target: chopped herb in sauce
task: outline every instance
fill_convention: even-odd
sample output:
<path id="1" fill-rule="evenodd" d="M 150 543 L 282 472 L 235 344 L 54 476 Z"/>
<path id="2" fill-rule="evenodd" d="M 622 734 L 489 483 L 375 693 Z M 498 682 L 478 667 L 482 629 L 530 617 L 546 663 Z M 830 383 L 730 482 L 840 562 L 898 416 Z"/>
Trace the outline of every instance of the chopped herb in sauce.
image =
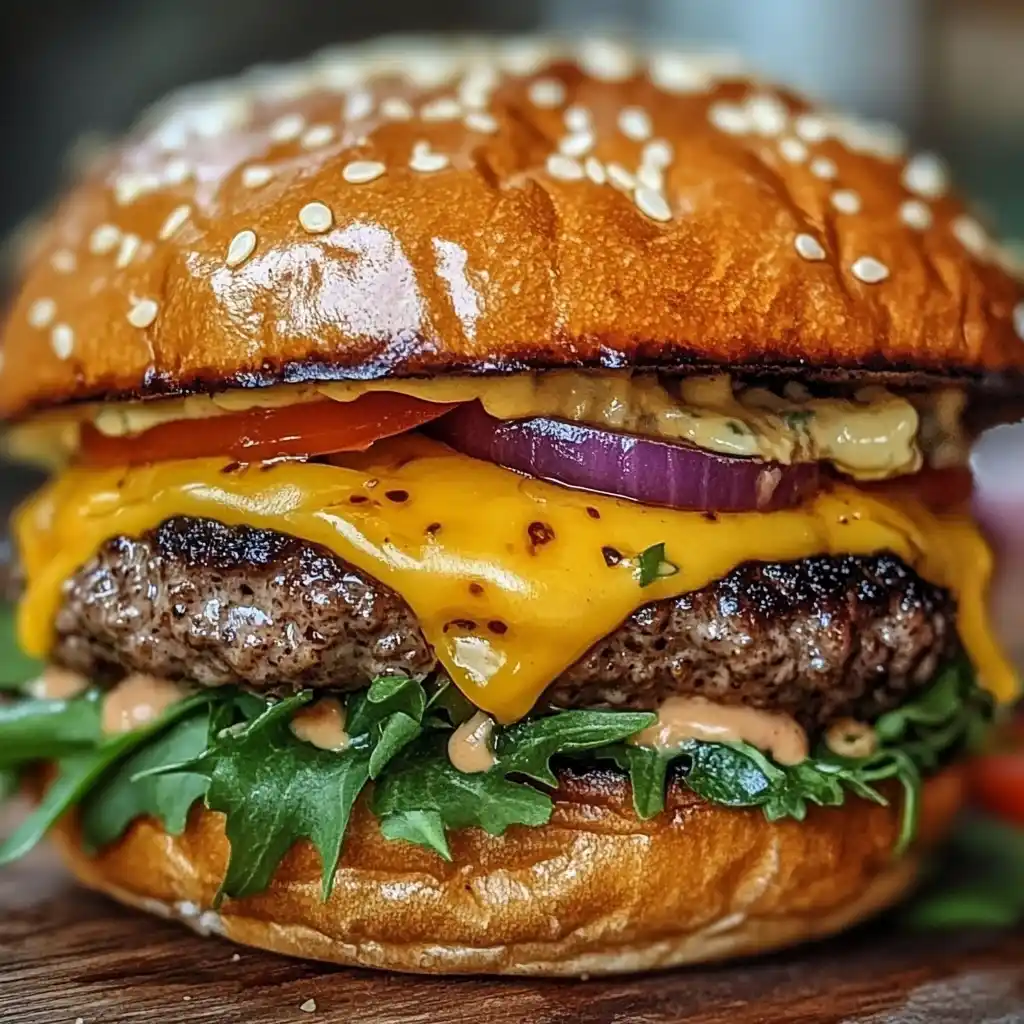
<path id="1" fill-rule="evenodd" d="M 645 587 L 660 579 L 674 575 L 679 572 L 679 567 L 666 559 L 665 546 L 663 542 L 650 546 L 637 556 L 635 574 L 640 587 Z"/>
<path id="2" fill-rule="evenodd" d="M 789 427 L 798 428 L 805 426 L 813 418 L 814 414 L 812 410 L 793 410 L 783 413 L 783 418 Z"/>

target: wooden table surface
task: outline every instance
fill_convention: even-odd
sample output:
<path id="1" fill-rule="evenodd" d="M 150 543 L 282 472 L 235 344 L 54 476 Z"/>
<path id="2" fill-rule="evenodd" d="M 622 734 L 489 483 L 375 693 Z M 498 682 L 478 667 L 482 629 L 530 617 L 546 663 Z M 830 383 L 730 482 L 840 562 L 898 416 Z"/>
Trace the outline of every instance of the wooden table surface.
<path id="1" fill-rule="evenodd" d="M 698 1024 L 748 1024 L 783 1021 L 799 1024 L 1007 1024 L 1024 1021 L 1024 933 L 992 933 L 908 935 L 883 920 L 838 940 L 751 962 L 640 977 L 582 982 L 499 981 L 488 979 L 433 979 L 336 969 L 276 957 L 189 933 L 180 926 L 124 909 L 76 887 L 63 875 L 51 851 L 44 849 L 0 874 L 0 1022 L 8 1024 L 116 1024 L 145 1021 L 268 1024 L 293 1021 L 356 1024 L 514 1024 L 641 1024 L 682 1021 Z"/>

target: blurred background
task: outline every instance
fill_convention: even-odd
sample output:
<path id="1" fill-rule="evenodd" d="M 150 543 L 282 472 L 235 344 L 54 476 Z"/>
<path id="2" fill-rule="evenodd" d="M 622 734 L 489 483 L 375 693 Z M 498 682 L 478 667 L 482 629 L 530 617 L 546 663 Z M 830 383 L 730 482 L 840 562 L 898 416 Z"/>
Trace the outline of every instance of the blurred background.
<path id="1" fill-rule="evenodd" d="M 329 44 L 389 32 L 484 30 L 511 33 L 548 29 L 573 34 L 586 30 L 667 41 L 673 38 L 741 51 L 754 65 L 835 104 L 901 123 L 917 144 L 943 150 L 984 212 L 1010 237 L 1024 238 L 1024 0 L 491 0 L 383 1 L 317 0 L 0 0 L 3 17 L 0 69 L 0 121 L 4 126 L 5 153 L 0 165 L 0 237 L 7 237 L 58 190 L 70 164 L 96 140 L 120 133 L 148 105 L 170 89 L 194 80 L 231 74 L 252 64 L 293 59 Z M 984 441 L 977 458 L 983 513 L 1001 541 L 1005 572 L 1024 581 L 1024 430 L 1004 429 Z M 1007 636 L 1024 656 L 1024 600 L 1003 600 Z M 26 479 L 11 469 L 0 472 L 5 505 Z"/>

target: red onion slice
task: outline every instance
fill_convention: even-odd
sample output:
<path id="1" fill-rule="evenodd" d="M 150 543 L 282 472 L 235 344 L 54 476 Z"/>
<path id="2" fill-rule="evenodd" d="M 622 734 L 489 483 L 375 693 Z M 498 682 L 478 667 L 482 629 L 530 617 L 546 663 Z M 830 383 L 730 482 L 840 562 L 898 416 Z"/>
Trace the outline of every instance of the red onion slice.
<path id="1" fill-rule="evenodd" d="M 771 511 L 798 505 L 818 490 L 819 468 L 816 463 L 787 466 L 755 459 L 724 456 L 695 448 L 550 418 L 504 421 L 492 417 L 475 401 L 464 405 L 431 425 L 428 431 L 460 452 L 540 478 L 582 489 L 630 499 L 644 504 L 703 511 Z"/>

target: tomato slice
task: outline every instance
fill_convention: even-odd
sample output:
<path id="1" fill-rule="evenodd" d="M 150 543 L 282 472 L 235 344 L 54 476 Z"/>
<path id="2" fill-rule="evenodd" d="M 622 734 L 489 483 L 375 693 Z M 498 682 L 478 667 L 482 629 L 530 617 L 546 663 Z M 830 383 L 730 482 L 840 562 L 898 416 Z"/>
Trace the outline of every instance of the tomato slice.
<path id="1" fill-rule="evenodd" d="M 992 751 L 975 759 L 970 766 L 970 781 L 975 801 L 988 811 L 1010 821 L 1024 825 L 1024 710 L 997 735 Z"/>
<path id="2" fill-rule="evenodd" d="M 1016 753 L 995 754 L 979 757 L 971 767 L 971 783 L 975 800 L 986 810 L 1007 820 L 1024 825 L 1024 751 Z"/>
<path id="3" fill-rule="evenodd" d="M 272 408 L 259 408 L 205 419 L 183 420 L 160 424 L 133 437 L 107 437 L 90 425 L 84 426 L 81 439 L 81 459 L 85 464 L 99 466 L 134 464 L 225 455 L 241 462 L 259 462 L 281 457 L 311 456 L 343 451 L 362 451 L 380 439 L 405 432 L 448 413 L 456 405 L 427 402 L 421 399 L 390 392 L 370 392 L 348 403 L 326 400 Z"/>

